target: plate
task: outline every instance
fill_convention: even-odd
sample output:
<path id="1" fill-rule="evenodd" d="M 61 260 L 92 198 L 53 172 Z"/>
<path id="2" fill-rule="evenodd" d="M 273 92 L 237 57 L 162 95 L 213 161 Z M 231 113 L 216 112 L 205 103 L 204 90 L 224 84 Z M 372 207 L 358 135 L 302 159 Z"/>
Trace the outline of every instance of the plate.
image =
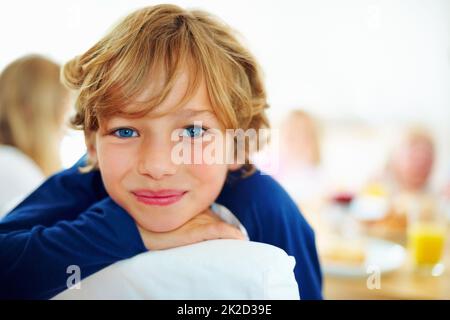
<path id="1" fill-rule="evenodd" d="M 339 264 L 324 264 L 322 267 L 325 274 L 328 275 L 338 277 L 356 278 L 365 277 L 375 272 L 379 272 L 382 274 L 388 273 L 399 269 L 403 264 L 406 258 L 406 251 L 404 247 L 400 245 L 390 241 L 378 239 L 367 239 L 366 244 L 366 258 L 364 263 L 359 266 Z"/>

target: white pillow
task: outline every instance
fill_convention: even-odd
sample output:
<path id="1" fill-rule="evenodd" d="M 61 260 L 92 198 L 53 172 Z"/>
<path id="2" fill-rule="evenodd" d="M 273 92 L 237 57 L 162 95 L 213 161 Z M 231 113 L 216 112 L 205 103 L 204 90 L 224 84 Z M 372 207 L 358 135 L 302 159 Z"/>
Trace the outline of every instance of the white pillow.
<path id="1" fill-rule="evenodd" d="M 165 250 L 146 252 L 129 259 L 118 262 L 86 278 L 79 283 L 80 289 L 67 289 L 52 299 L 206 299 L 243 299 L 299 299 L 298 287 L 294 275 L 295 258 L 288 255 L 281 249 L 271 245 L 255 242 L 240 240 L 220 239 L 207 241 L 186 246 Z"/>

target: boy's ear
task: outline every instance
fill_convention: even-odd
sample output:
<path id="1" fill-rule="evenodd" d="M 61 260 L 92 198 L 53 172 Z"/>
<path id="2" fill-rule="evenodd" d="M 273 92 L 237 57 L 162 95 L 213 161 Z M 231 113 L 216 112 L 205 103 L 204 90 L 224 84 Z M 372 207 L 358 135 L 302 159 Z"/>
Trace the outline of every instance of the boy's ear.
<path id="1" fill-rule="evenodd" d="M 96 137 L 95 132 L 86 132 L 85 135 L 85 142 L 87 149 L 88 155 L 91 162 L 92 163 L 97 163 L 97 159 L 96 142 Z"/>

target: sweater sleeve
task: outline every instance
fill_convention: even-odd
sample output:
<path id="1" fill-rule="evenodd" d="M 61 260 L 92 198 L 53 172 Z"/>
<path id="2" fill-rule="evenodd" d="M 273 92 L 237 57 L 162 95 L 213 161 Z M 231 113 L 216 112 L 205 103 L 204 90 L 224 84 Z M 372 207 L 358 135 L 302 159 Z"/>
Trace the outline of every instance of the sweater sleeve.
<path id="1" fill-rule="evenodd" d="M 60 172 L 54 175 L 49 178 L 16 207 L 0 220 L 0 232 L 4 232 L 22 230 L 28 230 L 38 225 L 45 226 L 50 226 L 61 220 L 73 220 L 82 212 L 88 208 L 93 204 L 108 196 L 104 188 L 99 171 L 94 171 L 87 173 L 80 173 L 78 169 L 81 164 L 83 164 L 83 157 L 79 162 L 69 169 Z"/>
<path id="2" fill-rule="evenodd" d="M 84 278 L 117 261 L 131 257 L 146 250 L 134 221 L 126 212 L 108 197 L 96 203 L 80 214 L 73 220 L 61 220 L 50 226 L 38 224 L 28 229 L 5 230 L 4 226 L 0 230 L 0 299 L 48 299 L 68 288 L 69 267 L 76 266 L 81 273 L 80 278 Z"/>

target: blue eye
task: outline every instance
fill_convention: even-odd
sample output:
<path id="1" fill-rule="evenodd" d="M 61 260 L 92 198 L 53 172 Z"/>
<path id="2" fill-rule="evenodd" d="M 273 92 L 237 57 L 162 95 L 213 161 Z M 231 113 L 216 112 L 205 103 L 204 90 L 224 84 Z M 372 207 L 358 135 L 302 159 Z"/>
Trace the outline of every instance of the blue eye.
<path id="1" fill-rule="evenodd" d="M 190 126 L 183 129 L 182 136 L 185 136 L 191 138 L 197 138 L 202 136 L 206 130 L 205 128 L 198 126 Z"/>
<path id="2" fill-rule="evenodd" d="M 112 133 L 116 136 L 120 138 L 127 138 L 136 137 L 138 136 L 136 131 L 132 129 L 128 128 L 121 128 L 116 130 Z"/>

